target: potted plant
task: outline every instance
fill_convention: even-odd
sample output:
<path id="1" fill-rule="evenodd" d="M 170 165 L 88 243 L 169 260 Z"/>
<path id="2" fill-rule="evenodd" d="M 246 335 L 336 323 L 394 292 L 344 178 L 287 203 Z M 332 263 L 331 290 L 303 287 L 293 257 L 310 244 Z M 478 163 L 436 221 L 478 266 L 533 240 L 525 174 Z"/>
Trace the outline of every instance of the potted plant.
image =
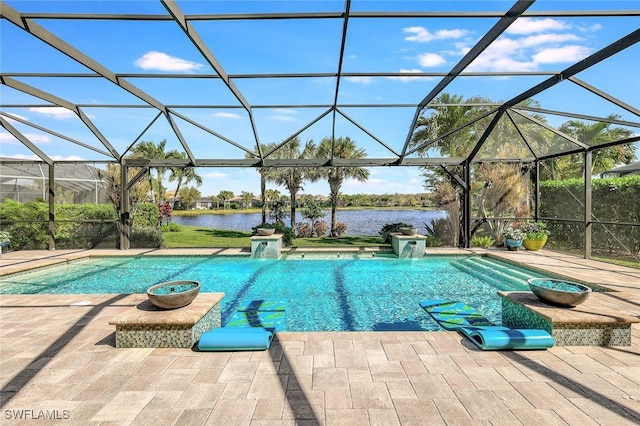
<path id="1" fill-rule="evenodd" d="M 405 235 L 416 235 L 418 232 L 418 228 L 411 225 L 412 226 L 404 226 L 399 228 L 400 232 Z"/>
<path id="2" fill-rule="evenodd" d="M 516 251 L 522 246 L 524 238 L 526 237 L 526 233 L 521 229 L 516 226 L 510 225 L 505 227 L 503 231 L 503 236 L 505 240 L 505 245 L 509 251 Z"/>
<path id="3" fill-rule="evenodd" d="M 528 250 L 540 250 L 545 244 L 550 234 L 550 232 L 547 228 L 546 222 L 538 221 L 527 223 L 523 228 L 523 230 L 526 234 L 523 242 L 524 247 Z"/>
<path id="4" fill-rule="evenodd" d="M 275 225 L 268 223 L 263 223 L 263 224 L 257 226 L 255 229 L 256 234 L 260 236 L 269 236 L 274 234 L 276 229 L 275 230 Z"/>

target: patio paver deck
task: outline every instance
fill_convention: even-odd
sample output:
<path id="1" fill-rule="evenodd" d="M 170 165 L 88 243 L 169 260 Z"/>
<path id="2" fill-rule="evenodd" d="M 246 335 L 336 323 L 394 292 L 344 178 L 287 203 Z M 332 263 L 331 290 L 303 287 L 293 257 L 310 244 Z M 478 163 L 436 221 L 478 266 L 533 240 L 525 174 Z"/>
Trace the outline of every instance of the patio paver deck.
<path id="1" fill-rule="evenodd" d="M 631 347 L 556 347 L 543 351 L 482 352 L 456 332 L 392 332 L 278 333 L 270 350 L 261 352 L 199 353 L 187 349 L 115 348 L 114 328 L 108 323 L 136 303 L 136 295 L 4 295 L 0 297 L 0 380 L 2 384 L 2 424 L 34 424 L 36 416 L 59 416 L 62 424 L 184 425 L 203 424 L 249 425 L 288 424 L 356 425 L 431 424 L 473 425 L 510 424 L 632 425 L 640 423 L 640 328 L 633 324 Z M 569 257 L 549 252 L 494 252 L 496 256 L 506 256 L 548 270 L 569 272 L 575 279 L 616 287 L 602 303 L 629 316 L 640 317 L 640 271 Z M 45 256 L 69 257 L 78 253 L 44 252 Z M 11 262 L 10 253 L 2 256 L 2 269 Z M 170 251 L 174 254 L 194 251 Z"/>

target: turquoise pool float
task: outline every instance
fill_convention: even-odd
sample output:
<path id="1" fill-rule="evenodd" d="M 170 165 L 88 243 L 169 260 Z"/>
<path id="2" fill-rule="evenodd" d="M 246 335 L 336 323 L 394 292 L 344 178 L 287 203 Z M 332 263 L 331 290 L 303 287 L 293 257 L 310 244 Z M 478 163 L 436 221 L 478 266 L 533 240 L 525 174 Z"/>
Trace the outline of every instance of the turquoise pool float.
<path id="1" fill-rule="evenodd" d="M 420 306 L 442 327 L 448 330 L 459 331 L 478 347 L 483 350 L 517 350 L 526 349 L 530 350 L 551 348 L 554 344 L 554 339 L 546 330 L 536 329 L 515 329 L 495 325 L 470 306 L 458 301 L 436 300 L 428 300 L 420 302 Z"/>
<path id="2" fill-rule="evenodd" d="M 433 300 L 420 301 L 420 305 L 440 326 L 448 330 L 455 330 L 465 326 L 490 326 L 494 325 L 491 321 L 479 313 L 472 307 L 460 301 Z"/>
<path id="3" fill-rule="evenodd" d="M 237 311 L 230 319 L 224 327 L 213 329 L 202 334 L 198 343 L 198 350 L 203 351 L 232 351 L 255 350 L 265 350 L 269 348 L 275 333 L 281 326 L 285 319 L 286 302 L 282 301 L 250 300 L 245 300 L 240 305 Z"/>

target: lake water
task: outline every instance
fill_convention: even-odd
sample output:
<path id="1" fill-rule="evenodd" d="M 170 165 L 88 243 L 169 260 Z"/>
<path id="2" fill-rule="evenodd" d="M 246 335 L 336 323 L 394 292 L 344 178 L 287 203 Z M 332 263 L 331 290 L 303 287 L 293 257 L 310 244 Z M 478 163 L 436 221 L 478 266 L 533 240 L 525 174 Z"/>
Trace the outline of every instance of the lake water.
<path id="1" fill-rule="evenodd" d="M 418 228 L 420 234 L 426 234 L 424 223 L 430 224 L 437 219 L 447 216 L 443 210 L 426 210 L 416 209 L 414 210 L 338 210 L 337 217 L 339 222 L 344 222 L 348 227 L 345 235 L 358 236 L 377 236 L 384 225 L 394 223 L 406 223 Z M 183 225 L 242 231 L 249 231 L 261 222 L 261 213 L 231 213 L 229 214 L 218 214 L 191 216 L 174 216 L 173 221 L 178 224 Z M 323 219 L 330 225 L 330 211 Z M 305 221 L 298 213 L 296 224 Z M 289 223 L 288 219 L 285 223 Z"/>

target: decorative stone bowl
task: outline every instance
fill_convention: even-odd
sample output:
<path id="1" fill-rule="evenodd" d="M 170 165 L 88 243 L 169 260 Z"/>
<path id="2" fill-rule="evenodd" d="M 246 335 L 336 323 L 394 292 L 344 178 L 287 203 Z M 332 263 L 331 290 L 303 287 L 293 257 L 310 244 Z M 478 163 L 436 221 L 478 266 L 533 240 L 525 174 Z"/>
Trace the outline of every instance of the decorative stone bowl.
<path id="1" fill-rule="evenodd" d="M 273 228 L 257 228 L 256 230 L 258 235 L 261 236 L 270 236 L 274 234 L 275 233 L 275 229 Z"/>
<path id="2" fill-rule="evenodd" d="M 147 295 L 150 302 L 157 307 L 163 309 L 175 309 L 189 305 L 199 293 L 201 286 L 199 281 L 173 281 L 157 284 L 148 288 Z"/>
<path id="3" fill-rule="evenodd" d="M 418 229 L 417 228 L 407 227 L 403 227 L 399 229 L 403 235 L 416 235 L 418 231 Z"/>
<path id="4" fill-rule="evenodd" d="M 586 301 L 592 291 L 588 286 L 560 279 L 532 278 L 528 280 L 531 291 L 543 302 L 566 307 L 574 307 Z"/>

